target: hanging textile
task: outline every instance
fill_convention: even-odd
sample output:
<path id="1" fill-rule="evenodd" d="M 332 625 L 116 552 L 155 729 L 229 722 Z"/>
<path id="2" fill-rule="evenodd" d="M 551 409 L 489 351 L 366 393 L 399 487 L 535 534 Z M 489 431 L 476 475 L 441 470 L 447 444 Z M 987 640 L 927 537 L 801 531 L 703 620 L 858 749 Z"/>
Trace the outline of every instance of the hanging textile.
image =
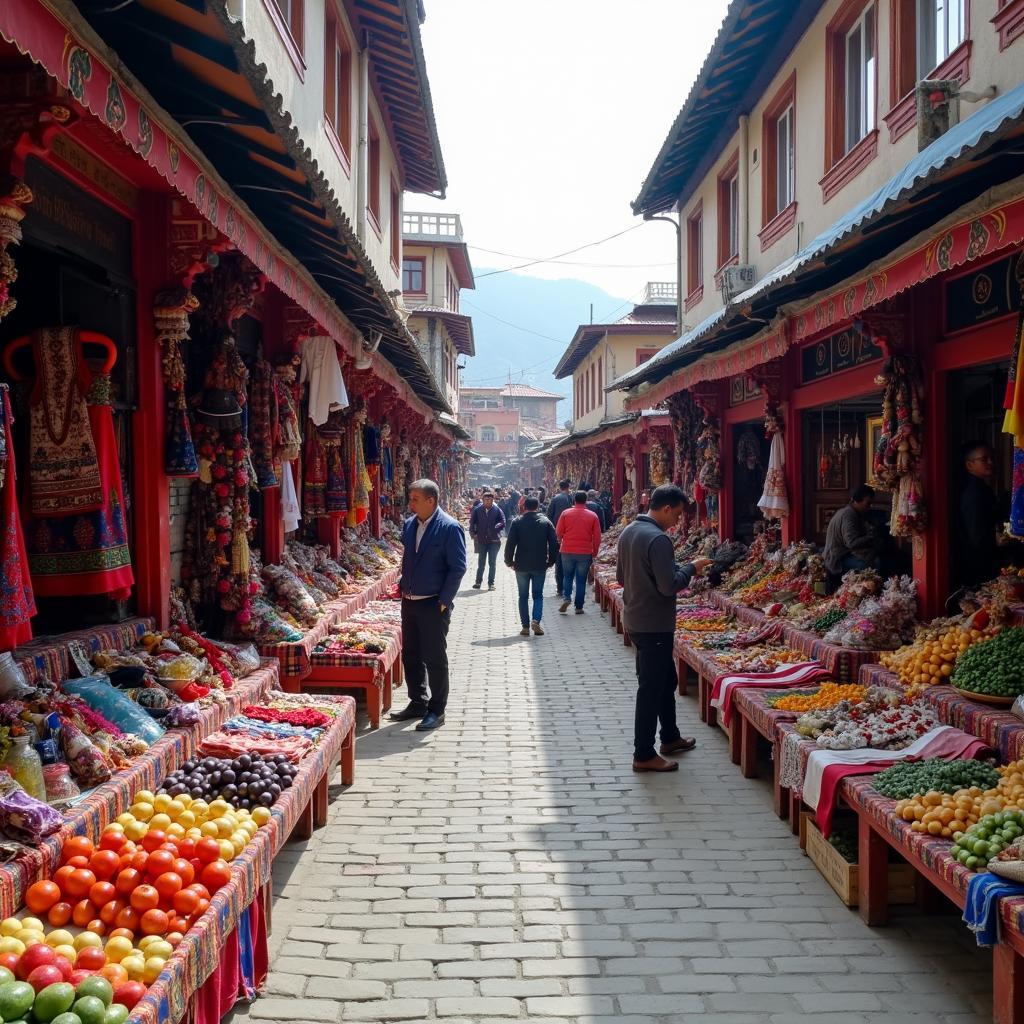
<path id="1" fill-rule="evenodd" d="M 36 613 L 27 555 L 21 526 L 16 493 L 16 475 L 11 430 L 13 419 L 7 385 L 0 385 L 0 652 L 6 652 L 32 639 L 31 619 Z"/>
<path id="2" fill-rule="evenodd" d="M 790 511 L 785 476 L 785 449 L 781 430 L 775 430 L 771 439 L 769 460 L 762 495 L 757 504 L 766 520 L 787 517 Z"/>
<path id="3" fill-rule="evenodd" d="M 381 444 L 380 433 L 377 428 L 369 424 L 364 424 L 362 429 L 363 441 L 363 450 L 365 463 L 368 467 L 380 463 L 381 459 Z"/>
<path id="4" fill-rule="evenodd" d="M 162 368 L 165 396 L 165 441 L 164 470 L 168 476 L 191 477 L 198 473 L 198 464 L 192 438 L 186 394 L 186 371 L 181 345 L 189 336 L 189 315 L 198 308 L 199 302 L 191 292 L 182 287 L 158 293 L 154 302 L 154 322 L 157 339 L 162 348 Z"/>
<path id="5" fill-rule="evenodd" d="M 38 516 L 68 516 L 101 508 L 104 502 L 99 463 L 85 398 L 89 388 L 89 372 L 81 356 L 77 329 L 72 327 L 37 330 L 32 338 L 37 378 L 30 399 L 30 424 L 29 511 Z"/>
<path id="6" fill-rule="evenodd" d="M 275 460 L 275 450 L 279 426 L 277 395 L 270 365 L 265 360 L 257 360 L 252 372 L 250 395 L 248 406 L 248 434 L 257 488 L 264 489 L 279 486 L 279 461 Z"/>
<path id="7" fill-rule="evenodd" d="M 73 515 L 27 517 L 27 539 L 33 586 L 36 596 L 70 596 L 108 594 L 115 600 L 128 599 L 134 581 L 125 520 L 125 506 L 112 409 L 112 387 L 109 374 L 97 372 L 88 391 L 88 424 L 98 458 L 103 506 L 94 511 Z"/>
<path id="8" fill-rule="evenodd" d="M 347 435 L 349 460 L 346 464 L 349 469 L 350 495 L 347 525 L 351 527 L 363 523 L 369 514 L 370 499 L 369 495 L 372 483 L 365 464 L 364 441 L 362 422 L 365 417 L 365 411 L 359 411 L 354 417 Z"/>
<path id="9" fill-rule="evenodd" d="M 281 474 L 281 499 L 282 515 L 284 532 L 288 533 L 298 529 L 301 513 L 295 486 L 292 463 L 290 461 L 282 463 Z"/>
<path id="10" fill-rule="evenodd" d="M 327 479 L 327 455 L 318 432 L 310 420 L 307 425 L 305 448 L 303 485 L 303 500 L 302 504 L 308 517 L 317 517 L 325 515 L 327 511 L 325 494 Z"/>
<path id="11" fill-rule="evenodd" d="M 317 427 L 324 424 L 332 411 L 344 409 L 350 404 L 338 357 L 337 347 L 330 337 L 318 336 L 306 339 L 302 345 L 299 384 L 309 383 L 309 417 Z"/>
<path id="12" fill-rule="evenodd" d="M 275 458 L 282 461 L 291 461 L 300 457 L 302 445 L 302 436 L 293 388 L 295 380 L 295 371 L 292 365 L 288 364 L 276 368 L 274 372 L 274 386 L 278 412 L 278 431 L 275 450 Z"/>
<path id="13" fill-rule="evenodd" d="M 1011 352 L 1010 367 L 1004 401 L 1005 414 L 1002 431 L 1014 437 L 1014 459 L 1009 532 L 1013 537 L 1024 538 L 1024 305 L 1018 316 Z M 1018 259 L 1018 273 L 1024 272 L 1024 256 Z"/>

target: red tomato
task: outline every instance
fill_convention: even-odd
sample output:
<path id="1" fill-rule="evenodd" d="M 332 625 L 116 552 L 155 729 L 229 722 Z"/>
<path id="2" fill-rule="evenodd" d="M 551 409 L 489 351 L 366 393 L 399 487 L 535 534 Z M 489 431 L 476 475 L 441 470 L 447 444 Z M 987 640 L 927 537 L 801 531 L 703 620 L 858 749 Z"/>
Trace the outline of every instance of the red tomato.
<path id="1" fill-rule="evenodd" d="M 173 909 L 179 914 L 187 918 L 195 913 L 200 902 L 201 898 L 199 894 L 189 889 L 183 889 L 173 894 L 171 902 Z"/>
<path id="2" fill-rule="evenodd" d="M 120 853 L 128 841 L 122 832 L 110 831 L 102 834 L 99 846 L 101 850 L 108 850 Z"/>
<path id="3" fill-rule="evenodd" d="M 126 928 L 116 928 L 107 936 L 110 938 L 123 937 L 128 939 L 134 943 L 135 936 L 131 930 Z"/>
<path id="4" fill-rule="evenodd" d="M 231 875 L 230 866 L 224 861 L 219 859 L 206 865 L 201 875 L 201 881 L 211 892 L 215 892 L 228 883 Z"/>
<path id="5" fill-rule="evenodd" d="M 118 875 L 115 884 L 116 891 L 120 896 L 128 897 L 135 888 L 142 883 L 143 877 L 142 872 L 136 868 L 129 867 L 121 870 Z"/>
<path id="6" fill-rule="evenodd" d="M 54 964 L 58 955 L 49 947 L 41 942 L 27 948 L 21 956 L 15 973 L 20 980 L 25 981 L 32 971 L 41 966 Z"/>
<path id="7" fill-rule="evenodd" d="M 168 931 L 169 919 L 167 913 L 158 909 L 151 909 L 142 914 L 140 921 L 140 927 L 143 933 L 149 935 L 162 935 Z"/>
<path id="8" fill-rule="evenodd" d="M 90 920 L 94 919 L 98 912 L 89 899 L 83 899 L 74 906 L 72 917 L 72 921 L 76 926 L 84 928 Z"/>
<path id="9" fill-rule="evenodd" d="M 89 868 L 89 857 L 82 855 L 77 855 L 70 858 L 65 865 L 75 868 Z"/>
<path id="10" fill-rule="evenodd" d="M 138 850 L 133 855 L 131 859 L 131 866 L 137 870 L 141 871 L 145 870 L 149 855 L 145 850 Z"/>
<path id="11" fill-rule="evenodd" d="M 168 871 L 157 877 L 154 881 L 154 886 L 160 894 L 162 903 L 167 904 L 176 893 L 183 888 L 184 882 L 181 876 L 172 871 Z"/>
<path id="12" fill-rule="evenodd" d="M 91 976 L 93 972 L 88 970 L 75 968 L 67 982 L 76 988 L 84 979 Z"/>
<path id="13" fill-rule="evenodd" d="M 206 912 L 210 905 L 210 899 L 201 899 L 197 908 L 196 914 L 193 916 L 192 920 Z"/>
<path id="14" fill-rule="evenodd" d="M 130 1010 L 134 1007 L 145 994 L 146 990 L 146 986 L 141 982 L 129 981 L 117 987 L 114 992 L 114 1002 L 122 1004 Z"/>
<path id="15" fill-rule="evenodd" d="M 179 857 L 174 860 L 172 870 L 181 877 L 184 887 L 194 882 L 195 870 L 190 862 L 183 857 Z"/>
<path id="16" fill-rule="evenodd" d="M 26 980 L 32 987 L 37 994 L 50 985 L 64 981 L 64 977 L 62 972 L 56 964 L 50 964 L 37 967 L 29 974 Z"/>
<path id="17" fill-rule="evenodd" d="M 111 850 L 100 849 L 94 853 L 90 859 L 90 868 L 100 880 L 109 880 L 118 870 L 120 859 L 119 854 Z"/>
<path id="18" fill-rule="evenodd" d="M 98 881 L 89 889 L 89 899 L 97 908 L 101 908 L 115 898 L 117 894 L 114 885 L 108 881 Z"/>
<path id="19" fill-rule="evenodd" d="M 67 880 L 76 869 L 72 866 L 66 865 L 59 868 L 53 875 L 53 880 L 60 888 L 62 892 L 66 894 L 66 886 Z"/>
<path id="20" fill-rule="evenodd" d="M 208 890 L 206 886 L 200 883 L 194 883 L 186 887 L 191 891 L 196 892 L 201 899 L 209 900 L 211 895 L 210 891 Z"/>
<path id="21" fill-rule="evenodd" d="M 95 874 L 87 868 L 76 868 L 68 878 L 64 889 L 65 893 L 77 899 L 83 899 L 97 880 Z"/>
<path id="22" fill-rule="evenodd" d="M 48 922 L 55 927 L 60 928 L 67 924 L 71 920 L 73 912 L 73 908 L 72 904 L 62 901 L 51 907 L 47 915 Z"/>
<path id="23" fill-rule="evenodd" d="M 146 874 L 150 879 L 154 879 L 167 872 L 172 870 L 175 858 L 171 852 L 161 849 L 150 853 L 146 866 Z"/>
<path id="24" fill-rule="evenodd" d="M 0 954 L 0 965 L 8 969 L 14 974 L 16 974 L 16 969 L 20 960 L 19 954 L 12 952 Z"/>
<path id="25" fill-rule="evenodd" d="M 108 964 L 99 970 L 99 975 L 107 980 L 115 990 L 119 986 L 129 981 L 128 971 L 119 964 Z"/>
<path id="26" fill-rule="evenodd" d="M 168 927 L 171 933 L 182 933 L 188 930 L 189 925 L 187 917 L 176 914 L 169 916 Z"/>
<path id="27" fill-rule="evenodd" d="M 51 880 L 41 880 L 32 884 L 25 893 L 25 902 L 28 908 L 35 914 L 44 914 L 60 901 L 61 891 L 58 885 Z"/>
<path id="28" fill-rule="evenodd" d="M 86 930 L 94 933 L 100 936 L 105 936 L 107 929 L 107 924 L 97 917 L 86 924 Z"/>
<path id="29" fill-rule="evenodd" d="M 147 884 L 142 884 L 135 888 L 130 897 L 130 902 L 133 909 L 141 913 L 158 907 L 160 902 L 160 895 L 158 891 L 154 886 Z"/>
<path id="30" fill-rule="evenodd" d="M 220 859 L 220 849 L 218 841 L 209 837 L 205 837 L 197 841 L 196 846 L 196 854 L 199 860 L 204 864 L 212 863 Z"/>
<path id="31" fill-rule="evenodd" d="M 74 968 L 74 967 L 70 960 L 63 956 L 57 956 L 55 964 L 61 972 L 64 980 L 68 980 Z"/>
<path id="32" fill-rule="evenodd" d="M 168 837 L 166 833 L 162 830 L 156 829 L 149 829 L 141 841 L 143 849 L 148 852 L 152 852 L 158 849 L 167 841 Z"/>
<path id="33" fill-rule="evenodd" d="M 188 838 L 177 839 L 176 844 L 179 857 L 190 860 L 195 856 L 195 840 Z"/>
<path id="34" fill-rule="evenodd" d="M 120 898 L 114 898 L 100 907 L 99 916 L 101 921 L 109 926 L 114 923 L 119 913 L 128 905 L 126 901 Z"/>
<path id="35" fill-rule="evenodd" d="M 126 929 L 134 934 L 138 927 L 139 917 L 135 910 L 129 906 L 125 906 L 118 914 L 115 919 L 115 924 L 118 929 Z"/>
<path id="36" fill-rule="evenodd" d="M 62 845 L 61 854 L 62 861 L 66 862 L 71 858 L 78 855 L 82 855 L 87 858 L 91 856 L 95 848 L 92 840 L 85 836 L 73 836 L 64 841 Z"/>
<path id="37" fill-rule="evenodd" d="M 98 970 L 105 966 L 107 962 L 107 958 L 105 953 L 102 948 L 87 946 L 79 950 L 75 964 L 76 968 L 92 971 Z"/>

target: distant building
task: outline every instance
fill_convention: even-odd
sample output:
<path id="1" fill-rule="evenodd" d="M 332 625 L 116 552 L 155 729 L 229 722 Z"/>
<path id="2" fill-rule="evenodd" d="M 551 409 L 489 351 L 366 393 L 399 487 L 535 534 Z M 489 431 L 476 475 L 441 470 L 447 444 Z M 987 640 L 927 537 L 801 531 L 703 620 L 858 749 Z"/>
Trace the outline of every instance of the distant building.
<path id="1" fill-rule="evenodd" d="M 459 311 L 461 289 L 475 289 L 475 283 L 467 247 L 463 240 L 461 220 L 457 214 L 406 212 L 403 216 L 402 283 L 402 302 L 409 313 L 408 327 L 417 340 L 424 358 L 431 370 L 439 388 L 455 412 L 459 410 L 459 357 L 472 357 L 475 353 L 472 319 Z"/>
<path id="2" fill-rule="evenodd" d="M 546 436 L 558 433 L 557 404 L 563 400 L 562 396 L 523 384 L 509 384 L 503 387 L 462 387 L 459 394 L 459 421 L 471 435 L 473 448 L 482 454 L 516 460 L 526 445 Z"/>

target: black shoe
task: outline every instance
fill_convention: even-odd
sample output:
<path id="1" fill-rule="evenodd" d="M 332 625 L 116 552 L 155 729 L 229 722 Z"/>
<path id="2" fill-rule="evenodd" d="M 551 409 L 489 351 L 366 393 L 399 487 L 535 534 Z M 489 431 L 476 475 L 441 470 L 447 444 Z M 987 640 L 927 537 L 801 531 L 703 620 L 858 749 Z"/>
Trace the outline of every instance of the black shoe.
<path id="1" fill-rule="evenodd" d="M 410 702 L 404 710 L 396 712 L 392 712 L 389 717 L 391 721 L 408 721 L 422 719 L 428 715 L 427 708 L 423 705 Z"/>
<path id="2" fill-rule="evenodd" d="M 416 731 L 431 731 L 443 725 L 445 721 L 445 717 L 443 713 L 438 715 L 433 712 L 428 712 L 421 722 L 416 727 Z"/>
<path id="3" fill-rule="evenodd" d="M 477 589 L 477 590 L 481 589 L 481 583 L 477 582 L 472 585 L 472 589 Z"/>

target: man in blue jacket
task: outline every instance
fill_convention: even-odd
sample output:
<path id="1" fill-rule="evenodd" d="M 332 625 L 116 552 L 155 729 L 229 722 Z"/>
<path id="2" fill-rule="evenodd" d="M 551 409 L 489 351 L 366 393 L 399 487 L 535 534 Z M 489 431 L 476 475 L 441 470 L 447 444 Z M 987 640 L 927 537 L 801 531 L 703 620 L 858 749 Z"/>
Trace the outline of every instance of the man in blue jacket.
<path id="1" fill-rule="evenodd" d="M 485 565 L 489 563 L 488 576 L 488 591 L 495 590 L 496 563 L 503 531 L 506 525 L 506 518 L 500 507 L 496 504 L 493 492 L 488 490 L 483 493 L 482 504 L 474 508 L 471 513 L 469 527 L 470 536 L 475 542 L 478 559 L 475 582 L 472 589 L 481 589 Z"/>
<path id="2" fill-rule="evenodd" d="M 449 685 L 447 638 L 454 599 L 467 568 L 465 533 L 456 520 L 439 507 L 439 487 L 433 480 L 421 479 L 410 484 L 409 505 L 413 515 L 406 520 L 403 530 L 403 556 L 400 589 L 402 595 L 403 665 L 410 702 L 405 709 L 390 716 L 395 721 L 419 720 L 417 731 L 430 731 L 444 724 Z M 430 695 L 426 693 L 428 676 Z"/>

